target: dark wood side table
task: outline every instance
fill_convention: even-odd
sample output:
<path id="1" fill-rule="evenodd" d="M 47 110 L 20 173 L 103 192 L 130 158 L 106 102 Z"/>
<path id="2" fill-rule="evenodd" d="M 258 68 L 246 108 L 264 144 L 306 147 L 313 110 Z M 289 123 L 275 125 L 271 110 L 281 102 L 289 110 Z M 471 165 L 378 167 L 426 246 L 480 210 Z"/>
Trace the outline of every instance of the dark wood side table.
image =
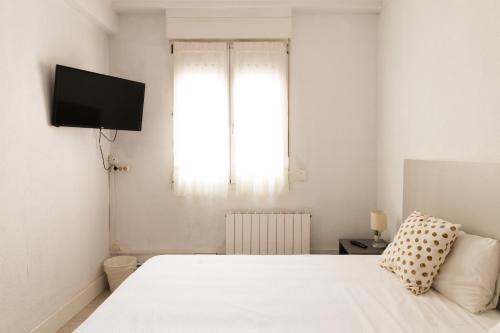
<path id="1" fill-rule="evenodd" d="M 385 250 L 382 248 L 376 248 L 372 247 L 373 239 L 339 239 L 339 254 L 342 255 L 380 255 Z M 351 244 L 350 240 L 356 240 L 368 246 L 366 249 Z"/>

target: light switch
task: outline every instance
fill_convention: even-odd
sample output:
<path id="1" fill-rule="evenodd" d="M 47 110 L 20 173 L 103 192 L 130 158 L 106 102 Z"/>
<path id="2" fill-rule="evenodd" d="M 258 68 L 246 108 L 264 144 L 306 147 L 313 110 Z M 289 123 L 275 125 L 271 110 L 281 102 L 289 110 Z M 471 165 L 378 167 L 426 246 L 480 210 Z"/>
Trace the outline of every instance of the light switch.
<path id="1" fill-rule="evenodd" d="M 296 169 L 291 169 L 289 173 L 289 177 L 291 181 L 299 182 L 303 182 L 307 181 L 307 173 L 305 169 L 302 169 L 298 168 Z"/>

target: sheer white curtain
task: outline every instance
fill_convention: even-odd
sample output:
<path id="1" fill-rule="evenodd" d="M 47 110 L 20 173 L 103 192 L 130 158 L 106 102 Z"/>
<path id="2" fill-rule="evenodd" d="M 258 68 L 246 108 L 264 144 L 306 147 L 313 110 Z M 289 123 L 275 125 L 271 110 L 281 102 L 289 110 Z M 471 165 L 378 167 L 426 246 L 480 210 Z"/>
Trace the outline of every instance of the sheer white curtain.
<path id="1" fill-rule="evenodd" d="M 229 94 L 228 89 L 229 65 L 227 42 L 175 42 L 174 47 L 174 104 L 173 109 L 174 139 L 174 190 L 178 195 L 189 196 L 223 196 L 227 194 L 230 172 Z"/>
<path id="2" fill-rule="evenodd" d="M 284 42 L 270 42 L 235 42 L 231 51 L 232 96 L 233 138 L 232 150 L 233 154 L 233 179 L 237 194 L 265 196 L 270 196 L 287 190 L 288 186 L 288 93 L 287 89 L 288 59 L 286 46 Z"/>

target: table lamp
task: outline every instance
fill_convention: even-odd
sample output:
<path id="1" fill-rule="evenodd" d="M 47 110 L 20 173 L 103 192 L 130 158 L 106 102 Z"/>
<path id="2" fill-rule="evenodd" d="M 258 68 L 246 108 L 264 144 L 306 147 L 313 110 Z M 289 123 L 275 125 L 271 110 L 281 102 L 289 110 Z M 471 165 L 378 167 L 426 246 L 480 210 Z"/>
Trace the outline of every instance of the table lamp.
<path id="1" fill-rule="evenodd" d="M 370 215 L 370 226 L 373 231 L 374 229 L 374 243 L 371 245 L 375 248 L 385 248 L 387 244 L 381 239 L 381 234 L 387 227 L 387 221 L 385 213 L 377 210 L 378 211 L 372 211 Z"/>

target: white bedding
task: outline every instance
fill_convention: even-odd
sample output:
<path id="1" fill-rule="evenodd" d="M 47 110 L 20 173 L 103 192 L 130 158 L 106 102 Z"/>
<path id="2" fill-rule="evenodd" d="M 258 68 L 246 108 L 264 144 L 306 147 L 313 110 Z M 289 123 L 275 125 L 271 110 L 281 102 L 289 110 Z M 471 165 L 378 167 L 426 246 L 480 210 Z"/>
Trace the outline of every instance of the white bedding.
<path id="1" fill-rule="evenodd" d="M 432 290 L 422 296 L 414 296 L 405 290 L 394 275 L 378 267 L 378 256 L 332 256 L 328 255 L 306 256 L 242 256 L 178 255 L 153 257 L 127 279 L 78 329 L 76 333 L 95 333 L 160 332 L 165 333 L 224 332 L 329 332 L 399 332 L 462 332 L 466 333 L 486 332 L 500 320 L 500 313 L 496 310 L 477 315 L 471 314 Z"/>

